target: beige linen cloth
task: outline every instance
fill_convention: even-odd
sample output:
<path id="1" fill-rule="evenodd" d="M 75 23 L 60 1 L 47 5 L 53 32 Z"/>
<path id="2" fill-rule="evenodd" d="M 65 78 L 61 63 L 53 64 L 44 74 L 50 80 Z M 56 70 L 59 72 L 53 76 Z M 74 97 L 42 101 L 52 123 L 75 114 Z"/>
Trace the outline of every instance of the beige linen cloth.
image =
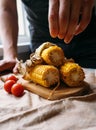
<path id="1" fill-rule="evenodd" d="M 82 96 L 71 97 L 59 100 L 51 101 L 47 100 L 42 98 L 37 95 L 33 94 L 32 93 L 25 90 L 25 92 L 23 96 L 19 98 L 17 98 L 10 94 L 8 94 L 4 91 L 3 87 L 3 83 L 0 81 L 1 82 L 0 85 L 0 130 L 96 130 L 96 70 L 94 69 L 84 69 L 84 70 L 86 74 L 86 78 L 85 80 L 89 83 L 91 88 L 93 91 L 93 93 Z"/>

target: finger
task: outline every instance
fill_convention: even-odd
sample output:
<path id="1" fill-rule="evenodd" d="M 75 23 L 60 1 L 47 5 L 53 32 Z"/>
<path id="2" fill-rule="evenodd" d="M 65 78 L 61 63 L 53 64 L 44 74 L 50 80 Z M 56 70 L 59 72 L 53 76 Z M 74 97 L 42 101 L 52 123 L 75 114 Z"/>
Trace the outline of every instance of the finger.
<path id="1" fill-rule="evenodd" d="M 18 63 L 16 63 L 15 67 L 13 69 L 13 73 L 17 74 L 18 72 Z"/>
<path id="2" fill-rule="evenodd" d="M 59 0 L 59 4 L 60 2 L 59 7 L 59 29 L 58 38 L 60 39 L 64 39 L 67 29 L 69 21 L 70 9 L 70 0 Z"/>
<path id="3" fill-rule="evenodd" d="M 75 35 L 77 35 L 85 30 L 88 25 L 90 22 L 92 14 L 93 4 L 94 6 L 94 1 L 92 0 L 84 0 L 84 5 L 82 11 L 81 19 L 77 27 L 76 26 Z"/>
<path id="4" fill-rule="evenodd" d="M 49 29 L 50 34 L 53 38 L 57 37 L 58 33 L 59 26 L 58 21 L 58 16 L 59 4 L 59 0 L 49 0 L 49 8 L 48 15 Z"/>
<path id="5" fill-rule="evenodd" d="M 67 30 L 66 37 L 65 35 L 64 41 L 67 43 L 69 43 L 72 39 L 74 36 L 74 35 L 76 28 L 77 25 L 79 20 L 80 8 L 81 8 L 82 0 L 78 0 L 77 2 L 77 0 L 73 0 L 71 4 L 70 18 L 69 20 L 70 20 Z"/>

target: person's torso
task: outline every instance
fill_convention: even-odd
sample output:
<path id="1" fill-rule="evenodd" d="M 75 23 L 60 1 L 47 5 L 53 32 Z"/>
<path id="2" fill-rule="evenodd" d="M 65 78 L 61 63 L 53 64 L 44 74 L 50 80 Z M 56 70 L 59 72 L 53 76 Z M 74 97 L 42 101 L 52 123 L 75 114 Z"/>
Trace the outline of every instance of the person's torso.
<path id="1" fill-rule="evenodd" d="M 90 57 L 92 58 L 94 56 L 96 58 L 96 25 L 96 20 L 95 11 L 93 10 L 92 18 L 90 23 L 88 27 L 79 35 L 73 38 L 73 39 L 69 45 L 64 44 L 64 41 L 57 38 L 55 38 L 55 39 L 50 36 L 48 25 L 48 0 L 21 0 L 24 2 L 25 8 L 27 12 L 27 17 L 29 21 L 30 25 L 29 29 L 30 31 L 31 40 L 32 44 L 32 51 L 33 51 L 42 43 L 48 41 L 55 43 L 60 46 L 64 50 L 65 54 L 68 58 L 73 57 L 71 58 L 77 59 L 77 62 L 80 58 L 80 63 L 81 61 L 81 59 L 88 59 Z M 84 63 L 86 64 L 86 60 Z M 91 61 L 90 58 L 89 61 Z M 92 61 L 94 61 L 93 59 Z M 91 62 L 90 63 L 91 65 Z"/>

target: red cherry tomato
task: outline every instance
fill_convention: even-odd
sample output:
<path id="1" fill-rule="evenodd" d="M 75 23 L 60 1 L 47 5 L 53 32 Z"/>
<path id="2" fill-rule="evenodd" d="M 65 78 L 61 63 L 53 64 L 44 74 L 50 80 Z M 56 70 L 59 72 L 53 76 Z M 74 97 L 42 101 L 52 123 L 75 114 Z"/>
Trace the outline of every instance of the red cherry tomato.
<path id="1" fill-rule="evenodd" d="M 7 80 L 6 82 L 5 80 L 4 87 L 5 91 L 9 93 L 11 93 L 11 89 L 13 85 L 14 83 L 15 85 L 15 81 L 13 80 Z"/>
<path id="2" fill-rule="evenodd" d="M 24 92 L 24 88 L 20 83 L 16 83 L 12 86 L 11 90 L 12 94 L 18 97 L 22 96 Z"/>
<path id="3" fill-rule="evenodd" d="M 15 75 L 10 75 L 6 78 L 6 82 L 8 80 L 14 80 L 16 83 L 18 79 Z"/>

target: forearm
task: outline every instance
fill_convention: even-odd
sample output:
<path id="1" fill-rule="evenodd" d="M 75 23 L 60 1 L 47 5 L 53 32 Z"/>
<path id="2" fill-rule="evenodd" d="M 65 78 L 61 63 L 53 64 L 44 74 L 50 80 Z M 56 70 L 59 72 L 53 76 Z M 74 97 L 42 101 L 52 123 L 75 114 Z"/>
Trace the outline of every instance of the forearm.
<path id="1" fill-rule="evenodd" d="M 17 15 L 16 11 L 14 14 L 12 11 L 12 10 L 6 8 L 2 8 L 1 10 L 0 8 L 0 36 L 3 46 L 4 53 L 4 57 L 5 59 L 9 57 L 12 58 L 13 58 L 17 56 L 17 45 L 18 29 L 18 22 Z"/>

